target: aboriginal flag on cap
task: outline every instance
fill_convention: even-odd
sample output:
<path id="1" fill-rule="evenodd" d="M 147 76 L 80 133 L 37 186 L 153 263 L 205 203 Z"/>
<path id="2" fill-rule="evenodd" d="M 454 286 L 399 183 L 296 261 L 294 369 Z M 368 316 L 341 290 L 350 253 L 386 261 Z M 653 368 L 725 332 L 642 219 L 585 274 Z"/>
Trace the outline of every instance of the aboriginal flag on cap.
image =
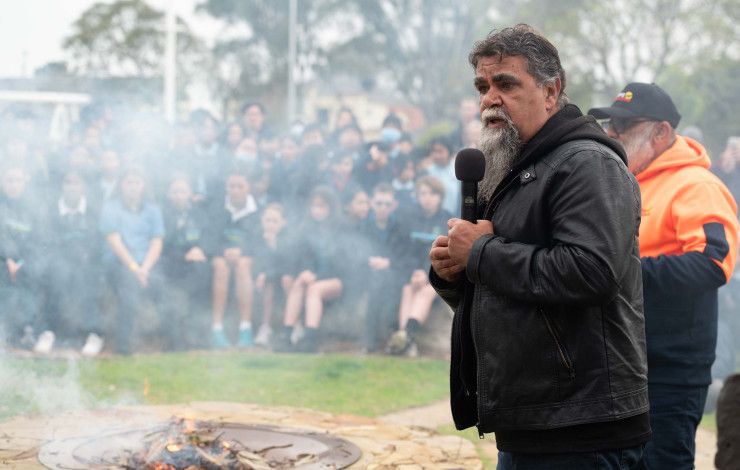
<path id="1" fill-rule="evenodd" d="M 595 108 L 590 109 L 587 113 L 598 119 L 623 118 L 646 118 L 669 122 L 673 128 L 676 128 L 681 118 L 671 98 L 665 91 L 655 84 L 640 83 L 636 82 L 628 84 L 616 98 L 611 107 Z"/>

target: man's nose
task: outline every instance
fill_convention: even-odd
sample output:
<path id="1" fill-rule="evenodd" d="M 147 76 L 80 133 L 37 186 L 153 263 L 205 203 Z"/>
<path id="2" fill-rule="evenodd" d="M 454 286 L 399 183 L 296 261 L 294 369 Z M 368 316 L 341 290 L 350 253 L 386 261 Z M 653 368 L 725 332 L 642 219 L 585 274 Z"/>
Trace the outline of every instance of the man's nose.
<path id="1" fill-rule="evenodd" d="M 492 88 L 488 92 L 481 96 L 480 103 L 480 107 L 481 115 L 484 110 L 496 106 L 501 106 L 502 102 L 500 94 Z"/>

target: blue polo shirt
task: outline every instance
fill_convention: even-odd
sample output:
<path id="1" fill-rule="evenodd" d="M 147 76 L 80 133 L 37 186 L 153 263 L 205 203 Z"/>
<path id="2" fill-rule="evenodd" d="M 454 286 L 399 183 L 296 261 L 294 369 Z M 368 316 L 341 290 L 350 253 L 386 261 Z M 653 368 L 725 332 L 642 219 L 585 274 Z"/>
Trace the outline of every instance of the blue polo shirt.
<path id="1" fill-rule="evenodd" d="M 152 238 L 164 238 L 165 230 L 161 210 L 153 204 L 143 203 L 138 212 L 131 212 L 120 200 L 116 199 L 105 203 L 102 209 L 100 220 L 100 231 L 106 236 L 112 233 L 119 233 L 125 246 L 137 263 L 141 264 L 144 260 Z M 109 262 L 115 260 L 115 254 L 106 242 L 106 249 L 103 256 L 104 261 Z"/>

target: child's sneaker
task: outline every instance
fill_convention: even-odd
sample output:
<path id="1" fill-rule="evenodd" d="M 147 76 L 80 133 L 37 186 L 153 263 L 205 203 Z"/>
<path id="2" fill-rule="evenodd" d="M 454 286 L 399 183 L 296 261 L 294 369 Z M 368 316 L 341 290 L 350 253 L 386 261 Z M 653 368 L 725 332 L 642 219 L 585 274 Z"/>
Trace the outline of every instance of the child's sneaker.
<path id="1" fill-rule="evenodd" d="M 409 344 L 409 340 L 407 332 L 404 330 L 397 330 L 391 337 L 385 350 L 390 354 L 395 355 L 399 355 L 403 354 L 406 350 Z"/>
<path id="2" fill-rule="evenodd" d="M 104 345 L 104 341 L 102 337 L 94 333 L 90 333 L 87 338 L 85 344 L 81 350 L 81 354 L 86 357 L 94 357 L 98 355 L 102 350 Z"/>
<path id="3" fill-rule="evenodd" d="M 313 328 L 305 328 L 303 336 L 300 339 L 295 345 L 295 351 L 305 353 L 314 353 L 318 352 L 318 343 L 317 339 L 318 333 L 317 329 Z"/>
<path id="4" fill-rule="evenodd" d="M 231 346 L 229 341 L 225 334 L 224 329 L 217 329 L 219 330 L 214 329 L 212 332 L 211 344 L 213 349 L 226 349 Z"/>
<path id="5" fill-rule="evenodd" d="M 49 330 L 45 330 L 39 337 L 35 344 L 33 349 L 34 353 L 41 354 L 45 355 L 50 353 L 53 347 L 55 339 L 55 334 Z"/>
<path id="6" fill-rule="evenodd" d="M 276 334 L 273 339 L 272 344 L 272 350 L 275 352 L 293 352 L 293 344 L 291 339 L 293 328 L 284 326 L 279 328 Z"/>
<path id="7" fill-rule="evenodd" d="M 252 337 L 252 332 L 251 328 L 246 328 L 244 329 L 240 329 L 238 338 L 237 347 L 242 348 L 248 348 L 254 346 L 254 343 Z"/>
<path id="8" fill-rule="evenodd" d="M 269 345 L 270 339 L 272 335 L 272 328 L 267 324 L 262 324 L 259 329 L 257 335 L 254 340 L 255 345 L 262 346 L 260 347 L 265 347 Z"/>

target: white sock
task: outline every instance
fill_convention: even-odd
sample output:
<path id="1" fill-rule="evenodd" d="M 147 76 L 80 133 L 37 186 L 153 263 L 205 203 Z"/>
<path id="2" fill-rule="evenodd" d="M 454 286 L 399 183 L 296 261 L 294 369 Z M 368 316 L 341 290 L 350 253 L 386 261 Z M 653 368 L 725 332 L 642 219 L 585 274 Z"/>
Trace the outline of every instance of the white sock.
<path id="1" fill-rule="evenodd" d="M 247 330 L 251 330 L 251 322 L 249 321 L 241 321 L 239 325 L 239 330 L 242 331 Z"/>
<path id="2" fill-rule="evenodd" d="M 212 326 L 212 330 L 215 331 L 223 331 L 223 324 L 221 323 L 214 323 Z"/>

